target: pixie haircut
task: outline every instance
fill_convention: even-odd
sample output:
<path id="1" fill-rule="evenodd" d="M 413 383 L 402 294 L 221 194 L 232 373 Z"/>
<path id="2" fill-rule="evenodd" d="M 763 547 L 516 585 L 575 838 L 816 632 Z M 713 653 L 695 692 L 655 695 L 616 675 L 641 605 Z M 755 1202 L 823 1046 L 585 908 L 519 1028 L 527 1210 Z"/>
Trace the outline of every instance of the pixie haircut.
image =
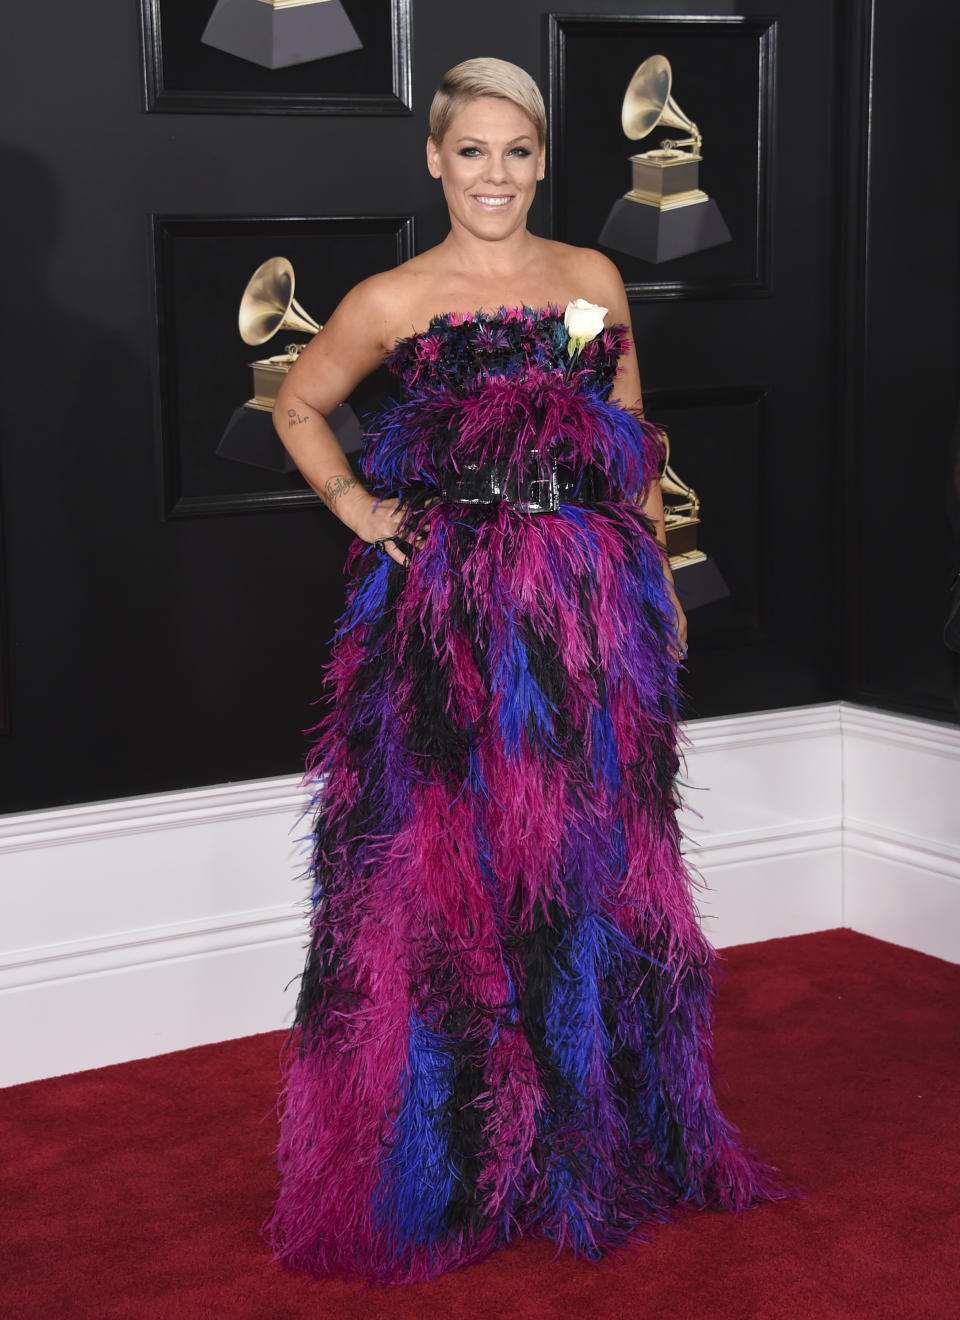
<path id="1" fill-rule="evenodd" d="M 440 145 L 454 115 L 468 101 L 483 97 L 493 97 L 511 102 L 525 112 L 535 126 L 538 145 L 543 148 L 546 137 L 546 112 L 541 92 L 532 77 L 523 68 L 491 56 L 466 60 L 447 71 L 432 101 L 429 118 L 430 135 L 436 144 Z"/>

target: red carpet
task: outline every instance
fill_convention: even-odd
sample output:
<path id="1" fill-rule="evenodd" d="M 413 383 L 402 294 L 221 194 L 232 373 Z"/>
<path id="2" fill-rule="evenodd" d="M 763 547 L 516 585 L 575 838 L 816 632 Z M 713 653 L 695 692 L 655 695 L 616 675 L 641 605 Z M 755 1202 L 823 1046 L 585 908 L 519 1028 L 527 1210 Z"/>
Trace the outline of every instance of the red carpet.
<path id="1" fill-rule="evenodd" d="M 317 1283 L 272 1264 L 256 1233 L 272 1196 L 273 1101 L 280 1034 L 253 1037 L 0 1091 L 4 1165 L 0 1314 L 10 1318 L 115 1317 L 239 1320 L 569 1320 L 630 1320 L 696 1317 L 700 1320 L 843 1320 L 847 1317 L 947 1320 L 960 1311 L 960 967 L 843 930 L 727 949 L 726 978 L 717 1002 L 717 1049 L 725 1108 L 763 1154 L 804 1186 L 808 1197 L 735 1217 L 706 1213 L 653 1229 L 650 1242 L 629 1247 L 620 1262 L 596 1264 L 553 1255 L 546 1243 L 521 1243 L 432 1283 L 365 1291 L 339 1283 Z"/>

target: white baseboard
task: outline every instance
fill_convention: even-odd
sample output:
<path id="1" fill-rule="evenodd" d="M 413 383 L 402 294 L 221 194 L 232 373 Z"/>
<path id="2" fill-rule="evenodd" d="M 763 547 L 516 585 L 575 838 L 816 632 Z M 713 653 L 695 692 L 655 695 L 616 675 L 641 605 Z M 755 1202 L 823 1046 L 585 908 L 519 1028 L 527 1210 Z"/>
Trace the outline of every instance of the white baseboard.
<path id="1" fill-rule="evenodd" d="M 925 839 L 894 838 L 893 832 L 873 829 L 852 823 L 846 828 L 844 860 L 844 903 L 848 925 L 864 933 L 950 961 L 960 960 L 960 850 L 932 849 Z"/>
<path id="2" fill-rule="evenodd" d="M 277 1028 L 289 1021 L 306 939 L 302 791 L 293 776 L 0 818 L 0 1035 L 0 1086 Z M 697 898 L 708 935 L 721 946 L 845 925 L 960 962 L 960 789 L 960 729 L 833 704 L 689 723 L 682 822 L 686 857 L 707 885 Z"/>
<path id="3" fill-rule="evenodd" d="M 277 1028 L 290 1019 L 305 939 L 304 901 L 308 893 L 301 842 L 303 795 L 295 779 L 283 778 L 0 818 L 0 940 L 0 1086 Z"/>
<path id="4" fill-rule="evenodd" d="M 841 719 L 844 766 L 844 923 L 862 932 L 951 961 L 960 962 L 960 727 L 843 705 Z"/>
<path id="5" fill-rule="evenodd" d="M 704 879 L 706 885 L 697 902 L 704 931 L 715 946 L 721 947 L 839 927 L 842 923 L 842 858 L 840 821 L 810 822 L 808 828 L 768 833 L 759 828 L 751 838 L 745 834 L 713 841 L 709 847 L 684 850 Z"/>
<path id="6" fill-rule="evenodd" d="M 684 730 L 690 742 L 685 755 L 683 829 L 686 856 L 702 875 L 707 889 L 697 898 L 705 931 L 717 947 L 836 927 L 842 924 L 841 897 L 842 790 L 838 706 L 833 704 L 690 722 Z"/>

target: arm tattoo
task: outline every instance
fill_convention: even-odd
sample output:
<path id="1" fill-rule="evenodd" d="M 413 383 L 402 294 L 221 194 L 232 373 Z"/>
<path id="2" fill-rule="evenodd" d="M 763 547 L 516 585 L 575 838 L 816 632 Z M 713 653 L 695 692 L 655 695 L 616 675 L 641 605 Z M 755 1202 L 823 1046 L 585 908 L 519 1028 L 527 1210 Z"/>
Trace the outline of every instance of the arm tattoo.
<path id="1" fill-rule="evenodd" d="M 335 501 L 353 487 L 359 483 L 357 477 L 338 474 L 327 481 L 321 497 L 329 508 L 332 508 Z"/>
<path id="2" fill-rule="evenodd" d="M 287 410 L 288 422 L 288 429 L 305 423 L 309 421 L 310 417 L 308 413 L 303 415 L 299 414 L 295 408 L 290 408 Z"/>

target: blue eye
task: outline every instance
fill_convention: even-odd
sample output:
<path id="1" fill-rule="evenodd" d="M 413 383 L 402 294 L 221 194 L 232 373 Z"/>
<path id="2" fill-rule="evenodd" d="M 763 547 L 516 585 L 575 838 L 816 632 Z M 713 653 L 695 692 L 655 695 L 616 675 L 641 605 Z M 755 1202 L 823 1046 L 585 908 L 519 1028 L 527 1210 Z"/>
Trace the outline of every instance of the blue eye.
<path id="1" fill-rule="evenodd" d="M 481 149 L 475 146 L 466 146 L 457 150 L 460 157 L 474 158 L 482 154 Z M 528 157 L 532 154 L 530 150 L 522 146 L 510 149 L 508 155 L 524 158 Z"/>

